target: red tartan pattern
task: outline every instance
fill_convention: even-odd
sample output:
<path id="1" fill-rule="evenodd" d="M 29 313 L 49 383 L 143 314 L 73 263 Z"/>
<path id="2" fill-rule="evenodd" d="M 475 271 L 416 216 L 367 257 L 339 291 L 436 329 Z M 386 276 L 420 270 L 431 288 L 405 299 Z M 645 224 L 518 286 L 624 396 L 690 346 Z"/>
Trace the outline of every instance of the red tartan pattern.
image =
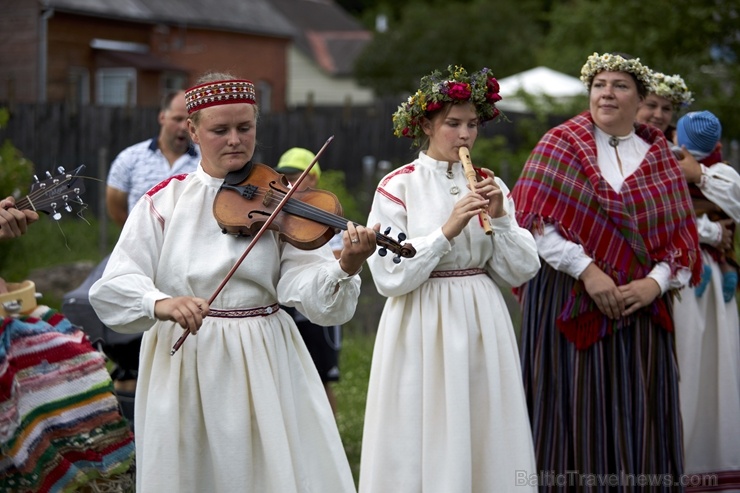
<path id="1" fill-rule="evenodd" d="M 698 282 L 701 270 L 697 232 L 686 181 L 665 140 L 657 129 L 643 125 L 636 125 L 636 135 L 651 145 L 641 166 L 624 181 L 621 192 L 615 192 L 599 172 L 592 116 L 585 112 L 548 132 L 533 150 L 512 192 L 517 208 L 517 222 L 529 230 L 541 230 L 544 224 L 553 224 L 564 238 L 583 246 L 586 253 L 619 285 L 645 277 L 657 262 L 667 262 L 673 274 L 682 266 L 692 271 L 692 283 Z M 577 282 L 559 317 L 558 325 L 567 337 L 581 348 L 587 347 L 606 335 L 632 323 L 632 317 L 611 321 L 601 314 L 586 292 L 582 282 Z M 660 297 L 650 307 L 652 318 L 670 332 L 673 326 L 665 301 Z"/>

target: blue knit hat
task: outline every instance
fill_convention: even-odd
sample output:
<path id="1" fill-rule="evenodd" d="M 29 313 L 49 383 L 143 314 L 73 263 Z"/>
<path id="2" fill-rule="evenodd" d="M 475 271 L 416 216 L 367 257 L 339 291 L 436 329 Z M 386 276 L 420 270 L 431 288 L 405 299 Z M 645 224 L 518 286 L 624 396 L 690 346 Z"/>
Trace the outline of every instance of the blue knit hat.
<path id="1" fill-rule="evenodd" d="M 697 111 L 688 113 L 680 118 L 677 123 L 677 132 L 678 146 L 686 146 L 686 148 L 696 159 L 702 159 L 709 155 L 714 149 L 716 145 L 721 138 L 722 128 L 719 119 L 712 113 L 708 111 Z"/>

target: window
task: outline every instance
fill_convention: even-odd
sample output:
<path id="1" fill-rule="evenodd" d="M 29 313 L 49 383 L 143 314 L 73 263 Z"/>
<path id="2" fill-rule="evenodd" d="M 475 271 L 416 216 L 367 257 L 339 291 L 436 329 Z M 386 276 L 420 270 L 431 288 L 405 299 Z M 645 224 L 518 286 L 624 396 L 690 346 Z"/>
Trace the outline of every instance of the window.
<path id="1" fill-rule="evenodd" d="M 113 106 L 135 106 L 136 102 L 136 70 L 133 68 L 103 68 L 97 70 L 96 77 L 96 103 L 100 105 Z"/>
<path id="2" fill-rule="evenodd" d="M 170 91 L 175 91 L 183 89 L 186 89 L 185 85 L 186 81 L 186 75 L 172 72 L 165 72 L 162 76 L 162 94 L 166 94 Z"/>
<path id="3" fill-rule="evenodd" d="M 255 89 L 256 91 L 257 104 L 258 104 L 260 113 L 264 113 L 265 114 L 271 112 L 271 107 L 272 87 L 270 83 L 262 80 L 257 82 Z"/>
<path id="4" fill-rule="evenodd" d="M 70 67 L 68 73 L 68 80 L 67 101 L 73 105 L 86 105 L 90 103 L 90 79 L 88 69 L 83 67 Z"/>

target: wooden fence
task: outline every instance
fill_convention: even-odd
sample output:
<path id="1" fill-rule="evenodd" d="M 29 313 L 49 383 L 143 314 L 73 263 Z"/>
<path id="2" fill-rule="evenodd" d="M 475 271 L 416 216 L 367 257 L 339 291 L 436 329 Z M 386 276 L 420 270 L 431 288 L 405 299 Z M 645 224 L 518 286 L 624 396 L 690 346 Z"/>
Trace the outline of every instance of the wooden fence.
<path id="1" fill-rule="evenodd" d="M 294 146 L 305 147 L 316 151 L 333 135 L 333 140 L 320 160 L 322 169 L 342 170 L 345 174 L 347 188 L 351 190 L 375 186 L 378 173 L 411 161 L 416 154 L 409 139 L 398 139 L 392 134 L 391 117 L 398 103 L 380 103 L 371 107 L 301 109 L 283 113 L 261 115 L 258 125 L 255 161 L 275 165 L 283 151 Z M 13 104 L 9 106 L 11 117 L 6 128 L 0 129 L 0 143 L 8 139 L 34 164 L 36 175 L 43 176 L 47 170 L 55 175 L 58 166 L 70 170 L 81 164 L 86 165 L 85 175 L 97 178 L 104 182 L 110 163 L 121 150 L 137 142 L 156 136 L 159 130 L 156 108 L 132 108 L 70 105 L 63 103 L 43 104 Z M 86 199 L 93 213 L 99 214 L 104 187 L 87 187 Z M 495 134 L 506 133 L 513 145 L 517 145 L 513 125 L 496 125 Z M 487 126 L 484 131 L 494 132 Z"/>
<path id="2" fill-rule="evenodd" d="M 61 103 L 4 105 L 0 101 L 0 107 L 9 107 L 11 115 L 8 125 L 0 131 L 0 143 L 8 139 L 33 163 L 36 175 L 43 179 L 47 171 L 55 174 L 60 166 L 70 171 L 81 164 L 86 165 L 85 176 L 99 181 L 86 180 L 85 200 L 91 214 L 99 218 L 101 226 L 100 242 L 101 252 L 107 252 L 111 246 L 106 244 L 105 180 L 111 162 L 121 150 L 135 143 L 156 136 L 159 131 L 157 108 L 126 108 L 70 105 Z M 412 160 L 418 151 L 411 148 L 411 140 L 393 137 L 390 115 L 397 109 L 397 101 L 363 108 L 341 109 L 320 108 L 295 110 L 287 113 L 261 115 L 258 124 L 255 161 L 274 165 L 285 150 L 296 145 L 317 151 L 331 135 L 334 139 L 320 160 L 321 168 L 344 171 L 347 186 L 361 202 L 369 202 L 378 179 L 389 170 Z M 364 269 L 362 293 L 356 316 L 351 323 L 354 327 L 368 333 L 375 331 L 385 298 L 375 291 L 369 271 Z M 482 136 L 505 135 L 512 149 L 517 146 L 516 124 L 483 126 Z M 527 115 L 507 114 L 514 124 L 517 117 L 527 119 Z M 506 298 L 514 315 L 515 304 Z M 361 208 L 369 209 L 369 203 L 358 203 Z"/>

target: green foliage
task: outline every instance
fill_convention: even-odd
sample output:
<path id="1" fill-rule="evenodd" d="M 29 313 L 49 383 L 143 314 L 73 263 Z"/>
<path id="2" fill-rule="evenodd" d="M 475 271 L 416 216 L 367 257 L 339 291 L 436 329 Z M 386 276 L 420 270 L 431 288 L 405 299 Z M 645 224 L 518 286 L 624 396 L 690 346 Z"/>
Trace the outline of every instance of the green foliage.
<path id="1" fill-rule="evenodd" d="M 527 7 L 538 4 L 535 0 L 523 0 L 515 4 L 510 2 L 499 2 L 495 4 L 486 0 L 475 0 L 466 2 L 427 2 L 402 2 L 398 19 L 392 18 L 387 33 L 378 33 L 356 61 L 355 74 L 361 84 L 371 87 L 380 95 L 392 95 L 415 90 L 421 77 L 449 65 L 460 65 L 471 71 L 489 67 L 497 78 L 532 67 L 535 60 L 531 45 L 539 43 L 542 33 L 531 12 L 538 11 Z"/>
<path id="2" fill-rule="evenodd" d="M 33 163 L 23 157 L 20 151 L 14 146 L 10 140 L 6 139 L 0 146 L 0 199 L 12 195 L 17 198 L 22 193 L 29 187 L 33 173 Z M 4 128 L 9 120 L 10 114 L 7 108 L 0 107 L 0 128 Z"/>
<path id="3" fill-rule="evenodd" d="M 355 195 L 348 190 L 345 183 L 345 172 L 338 170 L 324 170 L 321 174 L 319 188 L 325 190 L 329 191 L 336 195 L 339 202 L 342 206 L 343 212 L 342 216 L 347 219 L 362 223 L 361 219 L 365 216 L 361 212 L 361 208 Z"/>
<path id="4" fill-rule="evenodd" d="M 722 121 L 726 136 L 737 137 L 740 132 L 740 102 L 736 81 L 740 78 L 738 22 L 737 2 L 696 2 L 692 0 L 662 0 L 650 2 L 634 0 L 573 0 L 566 3 L 556 3 L 548 17 L 550 29 L 545 43 L 539 50 L 538 61 L 566 73 L 579 75 L 581 66 L 592 52 L 624 52 L 639 58 L 653 69 L 668 74 L 678 74 L 682 76 L 696 99 L 689 110 L 712 110 Z"/>
<path id="5" fill-rule="evenodd" d="M 587 57 L 594 52 L 622 52 L 638 57 L 651 68 L 664 73 L 681 75 L 696 98 L 689 110 L 711 110 L 722 120 L 725 138 L 737 138 L 740 134 L 740 85 L 740 38 L 738 29 L 740 13 L 737 1 L 697 2 L 693 0 L 570 0 L 566 2 L 547 0 L 524 0 L 517 2 L 492 2 L 485 0 L 466 0 L 393 2 L 380 0 L 363 2 L 360 11 L 369 29 L 376 14 L 385 13 L 389 20 L 388 32 L 377 34 L 356 62 L 355 74 L 360 83 L 372 88 L 381 96 L 397 96 L 415 90 L 421 77 L 450 64 L 459 64 L 473 71 L 487 65 L 498 79 L 541 64 L 577 77 Z"/>

